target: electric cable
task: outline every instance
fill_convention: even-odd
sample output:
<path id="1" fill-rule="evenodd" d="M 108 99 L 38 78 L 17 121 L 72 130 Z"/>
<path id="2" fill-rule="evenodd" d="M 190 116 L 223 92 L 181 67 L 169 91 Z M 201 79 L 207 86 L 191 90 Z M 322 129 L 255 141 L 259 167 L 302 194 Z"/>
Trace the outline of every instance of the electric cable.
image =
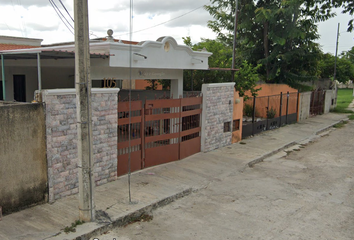
<path id="1" fill-rule="evenodd" d="M 142 29 L 132 32 L 132 33 L 136 33 L 147 30 L 163 25 L 166 23 L 170 22 L 187 15 L 205 6 L 205 4 L 203 5 L 198 7 L 188 12 L 171 19 L 166 21 L 150 27 Z M 120 35 L 118 36 L 122 36 L 130 34 L 131 33 L 125 33 Z"/>
<path id="2" fill-rule="evenodd" d="M 67 9 L 61 0 L 59 0 L 59 1 L 69 16 L 72 20 L 74 23 L 74 20 L 70 13 L 69 13 Z"/>
<path id="3" fill-rule="evenodd" d="M 72 31 L 74 28 L 65 17 L 61 12 L 54 2 L 53 0 L 49 0 L 49 1 L 53 8 L 54 9 L 61 20 L 70 32 L 74 35 L 74 32 Z M 69 27 L 65 22 L 65 21 L 67 22 L 69 23 Z M 64 22 L 63 17 L 65 20 Z M 62 14 L 63 18 L 61 16 Z M 69 28 L 71 27 L 72 29 Z"/>

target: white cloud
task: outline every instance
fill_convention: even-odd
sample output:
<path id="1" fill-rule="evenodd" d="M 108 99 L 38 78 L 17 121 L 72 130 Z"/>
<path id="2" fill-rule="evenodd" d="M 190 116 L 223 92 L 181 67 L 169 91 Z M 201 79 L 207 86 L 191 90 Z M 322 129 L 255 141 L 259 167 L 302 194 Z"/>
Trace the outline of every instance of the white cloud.
<path id="1" fill-rule="evenodd" d="M 134 2 L 133 35 L 133 41 L 155 40 L 162 36 L 172 36 L 182 45 L 182 37 L 191 36 L 193 43 L 197 43 L 203 38 L 215 38 L 215 34 L 207 27 L 207 21 L 211 19 L 210 15 L 202 8 L 196 9 L 210 2 L 207 0 L 196 0 L 192 1 L 188 0 L 140 0 Z M 66 28 L 50 4 L 48 0 L 1 0 L 0 5 L 0 30 L 2 35 L 36 38 L 44 39 L 43 43 L 47 44 L 51 43 L 73 41 L 75 36 Z M 88 0 L 91 38 L 102 37 L 106 36 L 107 29 L 113 29 L 115 38 L 129 39 L 129 8 L 130 0 Z M 347 15 L 339 14 L 336 18 L 325 22 L 319 25 L 319 31 L 321 38 L 319 41 L 325 52 L 330 52 L 334 53 L 337 23 L 341 22 L 341 34 L 339 48 L 339 52 L 350 49 L 354 42 L 354 34 L 345 32 L 348 20 L 351 18 Z M 68 11 L 73 17 L 73 0 L 62 0 Z M 69 17 L 58 0 L 53 0 L 62 11 L 69 21 L 71 21 Z M 196 10 L 188 14 L 185 14 L 195 9 Z"/>

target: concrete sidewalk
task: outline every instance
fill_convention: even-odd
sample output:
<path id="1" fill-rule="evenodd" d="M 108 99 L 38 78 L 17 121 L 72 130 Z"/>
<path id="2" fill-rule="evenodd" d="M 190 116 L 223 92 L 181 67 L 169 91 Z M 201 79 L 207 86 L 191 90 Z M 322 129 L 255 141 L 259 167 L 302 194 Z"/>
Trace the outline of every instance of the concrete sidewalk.
<path id="1" fill-rule="evenodd" d="M 165 205 L 177 199 L 204 188 L 214 181 L 219 181 L 231 174 L 241 174 L 244 169 L 293 145 L 308 142 L 317 137 L 322 132 L 339 122 L 347 119 L 347 115 L 331 113 L 310 118 L 300 123 L 289 125 L 276 130 L 268 131 L 244 140 L 240 143 L 232 145 L 206 153 L 199 153 L 182 160 L 146 169 L 131 175 L 131 193 L 133 205 L 128 202 L 128 191 L 127 176 L 120 177 L 117 181 L 96 187 L 95 192 L 96 210 L 99 210 L 97 222 L 80 225 L 76 227 L 76 232 L 66 234 L 63 229 L 78 220 L 78 201 L 77 196 L 70 196 L 59 200 L 52 204 L 45 204 L 33 207 L 4 217 L 0 223 L 0 239 L 4 240 L 11 239 L 88 239 L 96 234 L 104 232 L 113 227 L 120 226 L 137 219 L 143 214 L 151 212 L 155 208 Z"/>

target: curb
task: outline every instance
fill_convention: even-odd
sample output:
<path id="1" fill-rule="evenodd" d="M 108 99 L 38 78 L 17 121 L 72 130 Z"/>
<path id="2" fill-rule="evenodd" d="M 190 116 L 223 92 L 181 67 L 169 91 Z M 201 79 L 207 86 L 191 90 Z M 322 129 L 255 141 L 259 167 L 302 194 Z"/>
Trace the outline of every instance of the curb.
<path id="1" fill-rule="evenodd" d="M 189 195 L 195 191 L 191 188 L 189 188 L 173 195 L 165 198 L 149 205 L 141 208 L 135 211 L 124 216 L 118 218 L 108 223 L 104 223 L 104 225 L 96 226 L 96 228 L 85 233 L 80 234 L 79 236 L 74 234 L 71 236 L 67 236 L 63 239 L 82 240 L 88 240 L 91 238 L 104 233 L 115 228 L 124 226 L 134 222 L 139 221 L 146 218 L 152 218 L 152 211 L 156 209 L 167 205 L 179 199 Z M 96 223 L 98 222 L 93 222 Z"/>
<path id="2" fill-rule="evenodd" d="M 247 163 L 245 167 L 247 167 L 247 166 L 251 168 L 256 164 L 263 162 L 264 160 L 265 159 L 274 155 L 285 149 L 293 146 L 300 143 L 300 142 L 304 140 L 303 138 L 302 140 L 294 141 L 287 144 L 279 148 L 261 156 Z M 313 139 L 315 136 L 320 134 L 328 130 L 338 123 L 341 123 L 349 120 L 349 118 L 345 118 L 341 120 L 340 120 L 330 124 L 330 125 L 323 128 L 317 131 L 316 131 L 314 135 L 306 138 L 304 139 Z"/>
<path id="3" fill-rule="evenodd" d="M 285 149 L 293 146 L 297 144 L 297 141 L 293 141 L 279 148 L 261 156 L 247 163 L 246 166 L 252 168 L 255 164 L 263 162 L 263 160 L 276 154 Z"/>
<path id="4" fill-rule="evenodd" d="M 345 121 L 347 121 L 350 119 L 348 118 L 344 118 L 344 119 L 337 121 L 333 123 L 329 126 L 323 128 L 317 131 L 316 131 L 315 135 L 318 135 L 328 130 L 334 126 L 335 125 L 341 123 Z"/>

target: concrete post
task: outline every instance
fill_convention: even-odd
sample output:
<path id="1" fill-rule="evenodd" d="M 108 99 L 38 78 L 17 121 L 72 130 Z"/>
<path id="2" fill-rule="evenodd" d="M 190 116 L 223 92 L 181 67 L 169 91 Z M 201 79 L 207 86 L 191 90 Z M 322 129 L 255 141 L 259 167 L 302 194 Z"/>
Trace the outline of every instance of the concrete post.
<path id="1" fill-rule="evenodd" d="M 172 98 L 172 95 L 174 99 L 178 99 L 181 95 L 183 99 L 183 76 L 182 78 L 176 79 L 171 79 L 171 88 L 170 92 Z"/>
<path id="2" fill-rule="evenodd" d="M 75 79 L 76 87 L 77 121 L 78 143 L 79 171 L 79 214 L 80 220 L 87 221 L 95 221 L 94 189 L 93 167 L 94 161 L 93 157 L 92 128 L 92 117 L 91 94 L 90 65 L 88 16 L 88 0 L 74 0 L 75 38 Z"/>

